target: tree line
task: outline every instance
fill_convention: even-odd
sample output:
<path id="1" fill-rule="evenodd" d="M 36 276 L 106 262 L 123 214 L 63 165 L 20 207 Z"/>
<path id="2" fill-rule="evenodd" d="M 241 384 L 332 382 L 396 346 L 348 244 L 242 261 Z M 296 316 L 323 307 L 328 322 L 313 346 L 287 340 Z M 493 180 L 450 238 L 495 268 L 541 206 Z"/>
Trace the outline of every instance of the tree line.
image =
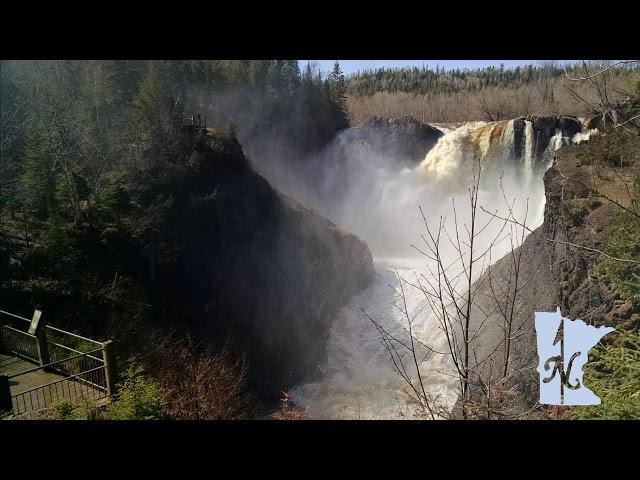
<path id="1" fill-rule="evenodd" d="M 488 87 L 515 87 L 545 79 L 558 78 L 564 74 L 564 69 L 553 62 L 548 62 L 540 66 L 528 65 L 523 67 L 507 68 L 502 64 L 498 67 L 492 66 L 476 69 L 447 69 L 437 66 L 433 69 L 426 66 L 406 68 L 385 68 L 360 71 L 348 78 L 347 85 L 349 94 L 370 96 L 378 92 L 399 92 L 414 93 L 423 95 L 431 93 L 451 93 L 467 91 L 478 91 Z"/>

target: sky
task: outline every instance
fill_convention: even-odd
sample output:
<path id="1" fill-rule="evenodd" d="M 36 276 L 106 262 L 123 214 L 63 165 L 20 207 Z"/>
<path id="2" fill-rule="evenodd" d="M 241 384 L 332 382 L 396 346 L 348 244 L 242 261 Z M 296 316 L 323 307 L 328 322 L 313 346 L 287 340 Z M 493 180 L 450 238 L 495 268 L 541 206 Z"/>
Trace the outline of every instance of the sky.
<path id="1" fill-rule="evenodd" d="M 433 69 L 437 66 L 448 69 L 481 68 L 493 65 L 498 67 L 502 63 L 508 68 L 515 68 L 516 66 L 533 65 L 539 64 L 542 60 L 340 60 L 341 68 L 346 75 L 355 73 L 359 70 L 382 68 L 392 68 L 411 67 L 415 66 L 422 67 L 423 64 Z M 323 73 L 329 72 L 333 67 L 335 60 L 299 60 L 301 68 L 305 66 L 310 61 L 313 67 L 314 61 Z M 563 64 L 564 60 L 558 61 Z"/>

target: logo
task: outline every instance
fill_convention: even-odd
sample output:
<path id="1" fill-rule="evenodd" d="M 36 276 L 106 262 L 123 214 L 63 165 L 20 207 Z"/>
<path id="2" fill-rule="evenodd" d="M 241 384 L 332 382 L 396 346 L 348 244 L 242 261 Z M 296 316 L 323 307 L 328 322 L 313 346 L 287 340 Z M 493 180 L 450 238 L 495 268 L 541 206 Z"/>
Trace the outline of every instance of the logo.
<path id="1" fill-rule="evenodd" d="M 582 368 L 588 360 L 588 352 L 607 334 L 615 330 L 611 327 L 595 327 L 587 324 L 581 320 L 572 320 L 562 317 L 559 307 L 556 312 L 535 312 L 535 326 L 537 338 L 537 348 L 540 361 L 537 370 L 540 375 L 540 403 L 551 405 L 597 405 L 601 403 L 600 398 L 584 385 Z"/>

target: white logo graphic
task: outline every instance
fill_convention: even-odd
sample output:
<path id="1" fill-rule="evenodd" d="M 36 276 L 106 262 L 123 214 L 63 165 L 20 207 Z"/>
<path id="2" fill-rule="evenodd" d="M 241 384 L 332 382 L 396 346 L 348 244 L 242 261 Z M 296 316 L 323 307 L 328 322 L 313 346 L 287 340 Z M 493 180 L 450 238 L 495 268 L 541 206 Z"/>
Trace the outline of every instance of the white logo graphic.
<path id="1" fill-rule="evenodd" d="M 540 403 L 551 405 L 597 405 L 601 403 L 600 398 L 584 385 L 582 368 L 588 360 L 588 352 L 603 337 L 615 329 L 611 327 L 596 327 L 586 324 L 581 320 L 572 321 L 561 316 L 559 307 L 556 312 L 535 312 L 535 326 L 537 337 L 537 346 L 540 363 L 537 369 L 540 375 Z"/>

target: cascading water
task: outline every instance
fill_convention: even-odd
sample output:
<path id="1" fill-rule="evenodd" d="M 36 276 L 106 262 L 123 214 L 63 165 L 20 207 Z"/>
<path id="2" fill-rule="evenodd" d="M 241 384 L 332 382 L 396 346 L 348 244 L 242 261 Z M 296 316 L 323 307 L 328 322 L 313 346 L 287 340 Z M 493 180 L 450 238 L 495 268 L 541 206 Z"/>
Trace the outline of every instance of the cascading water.
<path id="1" fill-rule="evenodd" d="M 586 131 L 576 133 L 572 138 L 571 142 L 575 144 L 579 144 L 585 141 L 588 141 L 591 136 L 594 135 L 598 135 L 600 130 L 596 129 L 591 129 Z"/>
<path id="2" fill-rule="evenodd" d="M 473 179 L 478 159 L 483 167 L 478 201 L 486 210 L 500 213 L 506 210 L 505 199 L 518 199 L 513 210 L 519 220 L 527 213 L 527 225 L 533 229 L 542 223 L 545 199 L 542 175 L 553 159 L 553 152 L 570 139 L 562 137 L 561 132 L 553 137 L 544 155 L 542 168 L 536 168 L 533 125 L 525 121 L 523 150 L 519 163 L 514 152 L 514 121 L 490 122 L 470 122 L 446 133 L 427 154 L 423 162 L 414 169 L 394 170 L 388 167 L 394 161 L 377 157 L 371 152 L 351 151 L 350 158 L 356 178 L 336 223 L 366 239 L 374 255 L 376 275 L 373 284 L 350 302 L 333 322 L 327 348 L 327 363 L 322 366 L 319 380 L 296 386 L 289 395 L 297 403 L 308 407 L 313 418 L 346 419 L 386 419 L 411 418 L 416 410 L 402 390 L 406 385 L 394 369 L 387 350 L 380 341 L 379 333 L 363 311 L 396 337 L 406 336 L 406 318 L 394 305 L 399 301 L 393 290 L 401 288 L 398 276 L 409 279 L 429 272 L 428 260 L 409 245 L 420 243 L 425 229 L 418 207 L 421 206 L 428 222 L 433 225 L 446 216 L 445 225 L 452 226 L 452 198 L 456 204 L 458 220 L 463 219 L 469 202 L 468 189 Z M 437 397 L 440 407 L 451 410 L 458 396 L 456 372 L 450 355 L 433 355 L 419 367 L 428 394 Z M 447 351 L 446 338 L 421 291 L 405 285 L 406 303 L 411 316 L 415 315 L 414 334 L 421 341 L 437 351 Z M 492 255 L 493 262 L 507 253 L 510 247 L 507 241 L 495 246 Z"/>
<path id="3" fill-rule="evenodd" d="M 533 161 L 534 150 L 533 139 L 534 135 L 532 123 L 528 120 L 525 120 L 525 145 L 524 152 L 525 172 L 527 183 L 530 183 L 531 179 L 531 174 L 533 166 Z"/>

